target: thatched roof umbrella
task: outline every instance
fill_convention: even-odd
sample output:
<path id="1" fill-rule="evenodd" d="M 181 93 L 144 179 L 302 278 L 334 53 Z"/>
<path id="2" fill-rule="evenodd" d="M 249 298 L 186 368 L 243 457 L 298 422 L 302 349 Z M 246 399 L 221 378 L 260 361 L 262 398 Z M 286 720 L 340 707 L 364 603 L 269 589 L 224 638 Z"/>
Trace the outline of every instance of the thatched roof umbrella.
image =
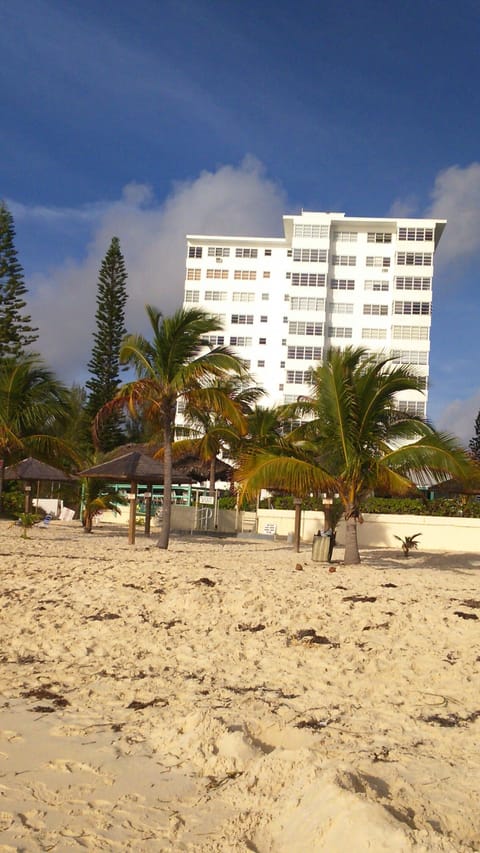
<path id="1" fill-rule="evenodd" d="M 76 481 L 77 477 L 32 457 L 27 458 L 7 467 L 4 472 L 4 480 L 20 480 L 25 482 L 25 512 L 30 512 L 31 508 L 31 492 L 33 482 L 37 481 L 37 499 L 38 497 L 39 481 L 66 482 L 70 483 Z"/>
<path id="2" fill-rule="evenodd" d="M 137 489 L 139 482 L 148 485 L 163 484 L 164 478 L 163 462 L 154 459 L 139 451 L 132 451 L 79 472 L 79 476 L 91 477 L 119 482 L 125 482 L 130 483 L 130 492 L 128 496 L 130 501 L 129 524 L 129 544 L 135 544 L 135 530 L 137 495 Z M 147 503 L 146 514 L 145 533 L 149 535 L 150 511 L 151 495 L 145 499 Z M 193 481 L 181 472 L 174 472 L 173 482 L 182 483 Z"/>

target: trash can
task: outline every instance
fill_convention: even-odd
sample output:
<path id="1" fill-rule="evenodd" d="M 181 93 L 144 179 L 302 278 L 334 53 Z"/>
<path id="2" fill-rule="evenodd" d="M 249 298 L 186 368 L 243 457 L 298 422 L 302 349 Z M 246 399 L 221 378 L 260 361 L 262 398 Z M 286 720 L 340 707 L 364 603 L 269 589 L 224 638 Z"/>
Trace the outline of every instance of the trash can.
<path id="1" fill-rule="evenodd" d="M 319 533 L 313 536 L 312 555 L 312 560 L 319 562 L 329 562 L 331 555 L 331 545 L 332 533 L 329 530 L 325 533 Z"/>

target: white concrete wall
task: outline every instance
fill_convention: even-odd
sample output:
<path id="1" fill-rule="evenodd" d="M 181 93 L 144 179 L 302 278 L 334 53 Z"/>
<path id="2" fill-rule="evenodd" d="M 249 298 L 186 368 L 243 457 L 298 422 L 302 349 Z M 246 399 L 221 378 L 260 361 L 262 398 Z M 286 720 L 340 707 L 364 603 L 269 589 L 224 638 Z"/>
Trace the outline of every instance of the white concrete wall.
<path id="1" fill-rule="evenodd" d="M 453 517 L 419 516 L 412 515 L 389 515 L 365 514 L 364 523 L 358 526 L 358 540 L 360 548 L 371 547 L 401 547 L 395 535 L 403 537 L 420 533 L 419 546 L 420 550 L 450 551 L 455 552 L 480 553 L 480 519 Z M 345 522 L 341 521 L 337 529 L 337 544 L 343 544 L 345 540 Z"/>

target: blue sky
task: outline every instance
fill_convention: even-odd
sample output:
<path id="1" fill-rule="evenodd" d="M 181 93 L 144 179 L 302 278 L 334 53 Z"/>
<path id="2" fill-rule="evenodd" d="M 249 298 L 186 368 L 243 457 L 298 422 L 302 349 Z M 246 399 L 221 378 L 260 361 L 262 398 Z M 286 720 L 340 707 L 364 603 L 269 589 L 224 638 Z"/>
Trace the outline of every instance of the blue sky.
<path id="1" fill-rule="evenodd" d="M 141 0 L 101 0 L 19 0 L 2 10 L 0 88 L 0 196 L 6 199 L 16 219 L 18 256 L 26 271 L 30 309 L 41 333 L 40 349 L 65 381 L 84 380 L 94 325 L 96 274 L 113 234 L 119 236 L 129 271 L 128 328 L 141 332 L 147 300 L 168 312 L 179 304 L 183 288 L 184 234 L 190 232 L 281 234 L 281 215 L 304 209 L 342 211 L 351 216 L 431 215 L 450 220 L 437 256 L 432 333 L 430 415 L 436 424 L 469 439 L 480 404 L 477 270 L 480 262 L 480 2 L 467 0 L 455 5 L 441 0 L 302 2 L 228 2 Z"/>

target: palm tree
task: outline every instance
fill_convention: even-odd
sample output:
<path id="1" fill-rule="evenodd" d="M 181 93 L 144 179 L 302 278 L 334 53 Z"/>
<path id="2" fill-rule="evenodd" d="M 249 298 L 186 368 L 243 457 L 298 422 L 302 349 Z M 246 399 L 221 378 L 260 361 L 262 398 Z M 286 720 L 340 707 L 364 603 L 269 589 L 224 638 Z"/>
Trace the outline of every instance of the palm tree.
<path id="1" fill-rule="evenodd" d="M 218 319 L 198 308 L 180 309 L 171 316 L 164 318 L 159 310 L 151 306 L 146 306 L 152 333 L 152 341 L 140 335 L 127 335 L 121 347 L 120 360 L 134 367 L 138 378 L 121 389 L 115 399 L 101 410 L 100 418 L 116 407 L 127 406 L 130 413 L 148 422 L 153 429 L 161 434 L 163 444 L 164 478 L 164 509 L 162 530 L 157 545 L 162 548 L 168 548 L 170 531 L 172 476 L 172 447 L 178 399 L 182 398 L 187 406 L 192 399 L 211 411 L 220 412 L 236 427 L 243 429 L 243 418 L 237 406 L 224 391 L 207 382 L 224 378 L 231 373 L 241 375 L 245 373 L 243 362 L 227 347 L 219 346 L 211 348 L 207 335 L 220 330 L 222 326 Z"/>
<path id="2" fill-rule="evenodd" d="M 203 461 L 209 463 L 209 493 L 214 496 L 215 488 L 217 458 L 221 453 L 230 459 L 247 433 L 252 404 L 264 393 L 262 389 L 249 383 L 250 376 L 230 376 L 209 382 L 210 388 L 218 390 L 234 403 L 235 421 L 232 423 L 224 406 L 221 410 L 213 410 L 205 407 L 201 387 L 198 399 L 193 392 L 186 406 L 184 416 L 188 437 L 175 443 L 173 449 L 175 459 L 187 452 L 194 453 Z"/>
<path id="3" fill-rule="evenodd" d="M 284 444 L 272 452 L 259 453 L 243 458 L 238 475 L 245 491 L 254 492 L 263 487 L 286 488 L 299 497 L 314 491 L 325 491 L 331 494 L 338 493 L 343 504 L 346 522 L 345 564 L 360 563 L 357 538 L 357 522 L 360 518 L 360 502 L 377 485 L 399 494 L 408 492 L 413 486 L 412 477 L 420 484 L 444 479 L 446 475 L 465 477 L 471 464 L 456 440 L 435 430 L 428 422 L 417 417 L 411 417 L 399 411 L 396 394 L 406 390 L 422 391 L 419 380 L 406 365 L 393 366 L 390 358 L 368 354 L 366 349 L 349 347 L 344 351 L 330 350 L 324 363 L 312 370 L 312 393 L 284 411 L 290 416 L 308 418 L 287 437 Z"/>
<path id="4" fill-rule="evenodd" d="M 69 403 L 67 390 L 37 356 L 29 356 L 20 360 L 4 359 L 0 361 L 0 456 L 5 466 L 25 455 L 36 454 L 48 461 L 58 460 L 58 454 L 76 459 L 75 453 L 65 440 L 54 434 L 59 423 L 65 423 L 68 416 Z M 0 503 L 3 483 L 3 465 L 0 471 Z"/>
<path id="5" fill-rule="evenodd" d="M 112 485 L 98 479 L 89 477 L 84 479 L 83 504 L 83 508 L 82 521 L 85 533 L 92 533 L 93 520 L 98 515 L 105 511 L 109 510 L 115 513 L 119 512 L 118 506 L 122 504 L 127 504 L 127 500 L 122 493 L 117 491 Z"/>

